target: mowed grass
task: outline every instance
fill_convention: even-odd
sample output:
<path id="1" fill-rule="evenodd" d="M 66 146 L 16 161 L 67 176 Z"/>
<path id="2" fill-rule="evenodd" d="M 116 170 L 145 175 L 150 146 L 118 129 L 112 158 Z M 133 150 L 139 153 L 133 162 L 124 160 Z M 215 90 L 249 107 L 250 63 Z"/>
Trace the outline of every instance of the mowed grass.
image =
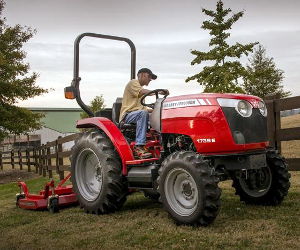
<path id="1" fill-rule="evenodd" d="M 177 226 L 163 209 L 161 204 L 153 202 L 145 197 L 140 193 L 136 193 L 130 196 L 121 211 L 111 214 L 98 216 L 84 213 L 78 206 L 63 209 L 57 214 L 51 214 L 46 211 L 32 211 L 15 208 L 15 195 L 18 191 L 17 185 L 13 183 L 0 185 L 0 249 L 142 249 L 214 249 L 218 248 L 231 249 L 300 249 L 300 173 L 293 172 L 291 181 L 292 185 L 288 196 L 280 206 L 275 207 L 253 206 L 247 206 L 239 201 L 239 197 L 235 196 L 229 180 L 220 184 L 223 190 L 221 198 L 222 205 L 220 213 L 214 223 L 208 227 Z M 48 179 L 40 177 L 27 181 L 30 190 L 37 192 Z"/>
<path id="2" fill-rule="evenodd" d="M 130 196 L 121 211 L 113 214 L 99 216 L 86 214 L 77 206 L 63 209 L 57 214 L 51 214 L 46 211 L 34 211 L 18 209 L 15 206 L 15 194 L 19 191 L 16 183 L 4 184 L 0 185 L 0 249 L 145 249 L 214 249 L 218 248 L 227 249 L 300 249 L 300 172 L 292 172 L 291 187 L 288 196 L 280 206 L 275 207 L 253 206 L 247 206 L 239 201 L 239 197 L 234 194 L 230 181 L 220 183 L 222 190 L 221 200 L 222 204 L 220 213 L 213 224 L 205 228 L 199 227 L 177 226 L 164 210 L 161 204 L 153 202 L 145 197 L 140 193 L 136 193 Z M 300 141 L 282 142 L 282 152 L 285 157 L 300 157 Z M 26 182 L 32 192 L 38 192 L 48 180 L 47 178 L 37 177 Z M 282 118 L 282 128 L 300 127 L 300 115 Z M 9 170 L 11 166 L 5 166 L 3 170 Z M 66 165 L 69 159 L 64 159 Z"/>

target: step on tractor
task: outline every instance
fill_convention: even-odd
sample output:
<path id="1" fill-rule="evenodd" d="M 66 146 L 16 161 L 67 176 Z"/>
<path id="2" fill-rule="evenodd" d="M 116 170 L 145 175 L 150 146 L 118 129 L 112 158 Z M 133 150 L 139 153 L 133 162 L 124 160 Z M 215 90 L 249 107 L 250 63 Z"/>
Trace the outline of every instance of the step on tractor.
<path id="1" fill-rule="evenodd" d="M 65 98 L 76 99 L 79 105 L 90 117 L 77 121 L 76 127 L 84 130 L 72 149 L 71 162 L 71 180 L 80 205 L 86 213 L 99 214 L 111 213 L 121 209 L 128 195 L 135 191 L 143 191 L 146 197 L 159 201 L 177 224 L 206 226 L 212 223 L 219 213 L 221 190 L 217 183 L 231 179 L 235 190 L 241 201 L 247 204 L 264 205 L 279 205 L 288 193 L 290 185 L 290 178 L 284 158 L 279 155 L 277 151 L 269 147 L 267 132 L 267 109 L 263 100 L 255 96 L 236 94 L 201 93 L 169 97 L 167 92 L 158 88 L 143 96 L 141 100 L 142 105 L 152 108 L 147 136 L 146 148 L 153 154 L 151 158 L 135 160 L 133 152 L 136 125 L 119 122 L 119 116 L 123 98 L 117 98 L 111 109 L 107 108 L 94 114 L 80 97 L 79 56 L 79 45 L 82 38 L 89 37 L 114 40 L 125 42 L 131 47 L 131 70 L 130 79 L 135 79 L 136 61 L 136 51 L 133 42 L 127 38 L 91 33 L 83 33 L 76 38 L 74 45 L 74 76 L 71 86 L 65 87 Z M 152 104 L 147 97 L 153 95 L 156 100 Z"/>

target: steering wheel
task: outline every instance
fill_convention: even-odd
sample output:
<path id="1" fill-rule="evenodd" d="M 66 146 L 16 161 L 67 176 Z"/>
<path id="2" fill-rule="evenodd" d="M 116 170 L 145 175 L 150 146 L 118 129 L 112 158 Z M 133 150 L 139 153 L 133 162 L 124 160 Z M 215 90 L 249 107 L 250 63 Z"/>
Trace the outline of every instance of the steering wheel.
<path id="1" fill-rule="evenodd" d="M 160 94 L 164 96 L 161 98 L 165 98 L 169 95 L 169 91 L 166 89 L 156 89 L 154 90 L 153 90 L 142 96 L 141 101 L 140 101 L 143 106 L 149 107 L 153 109 L 155 104 L 155 101 L 154 103 L 146 104 L 145 102 L 145 98 L 149 96 L 152 96 L 154 93 L 156 97 L 156 101 L 159 97 L 157 96 Z"/>

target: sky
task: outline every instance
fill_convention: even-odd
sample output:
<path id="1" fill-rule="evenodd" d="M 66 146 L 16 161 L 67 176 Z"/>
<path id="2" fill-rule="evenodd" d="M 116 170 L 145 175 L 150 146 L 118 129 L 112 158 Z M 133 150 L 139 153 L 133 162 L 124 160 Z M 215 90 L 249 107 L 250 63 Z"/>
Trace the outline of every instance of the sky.
<path id="1" fill-rule="evenodd" d="M 37 85 L 49 89 L 49 93 L 18 103 L 24 107 L 78 107 L 76 100 L 65 100 L 63 91 L 64 87 L 69 86 L 73 77 L 73 46 L 75 38 L 81 33 L 89 32 L 126 37 L 133 41 L 137 50 L 137 68 L 148 67 L 159 76 L 157 80 L 151 82 L 147 89 L 168 88 L 171 95 L 202 93 L 202 87 L 195 82 L 185 83 L 185 79 L 201 71 L 203 65 L 191 66 L 190 62 L 195 58 L 190 52 L 192 50 L 209 51 L 208 45 L 210 38 L 208 31 L 201 29 L 202 22 L 209 18 L 202 13 L 202 8 L 215 9 L 216 0 L 106 0 L 6 0 L 4 15 L 7 19 L 7 25 L 19 24 L 34 28 L 37 32 L 34 37 L 23 47 L 27 54 L 26 61 L 31 65 L 31 70 L 39 74 Z M 277 68 L 282 69 L 285 77 L 283 83 L 285 90 L 291 91 L 293 96 L 300 95 L 300 17 L 299 13 L 300 1 L 296 0 L 224 0 L 224 7 L 232 9 L 233 13 L 244 11 L 244 16 L 232 26 L 231 35 L 227 43 L 231 45 L 237 42 L 244 43 L 259 42 L 264 46 L 268 57 L 273 57 Z M 80 46 L 80 74 L 81 79 L 80 88 L 83 101 L 87 104 L 97 95 L 103 94 L 106 107 L 111 107 L 116 98 L 122 96 L 124 88 L 129 80 L 130 76 L 130 50 L 127 44 L 122 42 L 88 38 L 84 38 Z M 248 58 L 244 57 L 242 61 L 245 66 L 248 62 Z"/>

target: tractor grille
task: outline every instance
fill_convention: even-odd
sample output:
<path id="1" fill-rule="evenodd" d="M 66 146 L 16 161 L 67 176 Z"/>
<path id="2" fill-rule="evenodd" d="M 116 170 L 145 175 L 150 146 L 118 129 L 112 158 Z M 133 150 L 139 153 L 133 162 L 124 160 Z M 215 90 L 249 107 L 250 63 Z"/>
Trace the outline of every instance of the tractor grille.
<path id="1" fill-rule="evenodd" d="M 257 108 L 253 108 L 251 117 L 243 117 L 232 107 L 221 107 L 224 113 L 232 133 L 234 140 L 236 144 L 243 144 L 263 142 L 268 141 L 267 128 L 267 118 L 263 116 Z"/>

